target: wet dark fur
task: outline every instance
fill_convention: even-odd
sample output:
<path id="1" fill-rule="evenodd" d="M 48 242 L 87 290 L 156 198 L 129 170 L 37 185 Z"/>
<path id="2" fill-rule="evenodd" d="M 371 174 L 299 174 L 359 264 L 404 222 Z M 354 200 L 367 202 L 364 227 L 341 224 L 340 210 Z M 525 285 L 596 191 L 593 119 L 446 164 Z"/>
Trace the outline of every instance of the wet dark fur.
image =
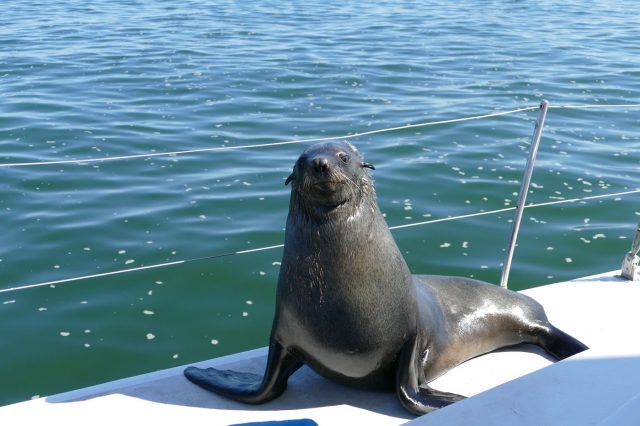
<path id="1" fill-rule="evenodd" d="M 371 167 L 351 144 L 342 142 L 313 145 L 301 155 L 287 180 L 292 186 L 283 257 L 278 284 L 275 316 L 272 329 L 267 366 L 264 376 L 213 369 L 186 368 L 185 375 L 194 383 L 224 396 L 248 403 L 263 403 L 277 397 L 285 390 L 288 377 L 305 363 L 325 377 L 344 384 L 371 389 L 395 390 L 402 405 L 413 413 L 422 414 L 459 400 L 464 397 L 431 389 L 429 382 L 464 361 L 496 349 L 521 343 L 538 344 L 559 360 L 584 350 L 586 346 L 549 323 L 542 307 L 529 297 L 488 284 L 466 278 L 422 275 L 412 276 L 378 208 L 372 181 L 367 169 Z"/>

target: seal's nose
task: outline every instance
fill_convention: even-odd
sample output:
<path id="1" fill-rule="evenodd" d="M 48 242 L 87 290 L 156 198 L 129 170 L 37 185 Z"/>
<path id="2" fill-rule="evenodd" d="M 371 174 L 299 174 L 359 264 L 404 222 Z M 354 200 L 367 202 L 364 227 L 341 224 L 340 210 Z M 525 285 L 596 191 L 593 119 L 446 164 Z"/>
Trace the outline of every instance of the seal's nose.
<path id="1" fill-rule="evenodd" d="M 325 157 L 320 156 L 313 159 L 312 163 L 314 171 L 318 173 L 322 173 L 327 171 L 329 167 L 329 163 L 327 158 Z"/>

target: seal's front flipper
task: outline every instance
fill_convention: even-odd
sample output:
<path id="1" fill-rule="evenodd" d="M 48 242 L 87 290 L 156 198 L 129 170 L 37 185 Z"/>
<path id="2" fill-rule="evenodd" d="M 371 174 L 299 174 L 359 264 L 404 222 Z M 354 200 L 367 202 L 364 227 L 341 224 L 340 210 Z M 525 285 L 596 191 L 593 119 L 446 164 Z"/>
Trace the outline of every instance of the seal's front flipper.
<path id="1" fill-rule="evenodd" d="M 424 366 L 419 355 L 419 347 L 417 338 L 411 338 L 404 346 L 400 353 L 398 363 L 396 374 L 396 393 L 402 405 L 409 411 L 415 414 L 421 415 L 454 403 L 465 398 L 464 396 L 436 390 L 428 386 L 424 381 Z"/>
<path id="2" fill-rule="evenodd" d="M 267 365 L 264 377 L 256 374 L 237 372 L 229 370 L 220 370 L 213 368 L 202 369 L 195 367 L 187 367 L 184 372 L 186 378 L 203 388 L 231 399 L 246 403 L 257 404 L 267 402 L 281 395 L 286 388 L 288 377 L 303 364 L 291 355 L 276 342 L 272 341 L 269 350 Z"/>
<path id="3" fill-rule="evenodd" d="M 230 370 L 220 370 L 213 368 L 202 369 L 195 367 L 187 367 L 184 372 L 185 376 L 192 382 L 207 390 L 214 392 L 223 394 L 228 389 L 234 389 L 235 392 L 245 395 L 256 393 L 260 387 L 263 377 L 257 374 L 237 372 Z"/>
<path id="4" fill-rule="evenodd" d="M 422 415 L 466 398 L 460 395 L 439 391 L 427 386 L 422 386 L 416 389 L 410 388 L 398 388 L 398 396 L 403 406 L 411 412 L 418 415 Z"/>

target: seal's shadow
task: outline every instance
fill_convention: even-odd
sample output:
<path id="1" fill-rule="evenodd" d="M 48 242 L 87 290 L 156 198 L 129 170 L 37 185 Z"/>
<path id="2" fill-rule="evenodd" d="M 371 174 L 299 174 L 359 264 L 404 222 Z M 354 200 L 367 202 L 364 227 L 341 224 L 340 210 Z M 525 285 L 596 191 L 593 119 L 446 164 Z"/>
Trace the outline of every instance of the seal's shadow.
<path id="1" fill-rule="evenodd" d="M 379 392 L 354 388 L 337 384 L 317 374 L 307 366 L 304 366 L 289 378 L 287 389 L 281 397 L 267 403 L 256 405 L 250 405 L 230 400 L 200 388 L 191 383 L 182 377 L 176 379 L 174 384 L 169 387 L 174 389 L 168 394 L 163 394 L 148 392 L 149 389 L 133 389 L 122 392 L 131 396 L 164 403 L 221 410 L 264 411 L 299 410 L 346 405 L 394 417 L 411 419 L 415 417 L 401 406 L 394 392 Z M 263 368 L 255 368 L 248 369 L 238 366 L 238 370 L 254 372 L 258 374 L 263 374 Z M 266 355 L 256 365 L 266 365 Z M 155 384 L 159 387 L 166 388 L 159 384 Z"/>
<path id="2" fill-rule="evenodd" d="M 141 380 L 131 380 L 124 384 L 116 382 L 109 388 L 109 384 L 96 387 L 96 392 L 85 393 L 83 396 L 63 395 L 48 398 L 48 402 L 61 403 L 90 400 L 96 398 L 116 396 L 123 396 L 155 403 L 212 410 L 265 412 L 286 410 L 290 411 L 339 406 L 349 406 L 397 418 L 410 419 L 415 417 L 403 408 L 394 392 L 382 392 L 359 389 L 337 384 L 317 374 L 307 366 L 304 366 L 289 378 L 287 390 L 282 396 L 270 402 L 259 405 L 248 405 L 224 398 L 201 388 L 189 382 L 182 374 L 183 366 L 169 370 L 156 379 L 149 380 L 149 376 L 141 376 Z M 267 354 L 266 347 L 252 352 L 252 356 L 237 362 L 220 363 L 215 360 L 207 361 L 197 364 L 201 368 L 212 366 L 222 369 L 231 369 L 263 374 Z M 505 357 L 526 355 L 530 357 L 539 359 L 539 367 L 552 363 L 552 359 L 541 349 L 532 345 L 519 345 L 512 348 L 503 349 L 492 353 Z M 454 374 L 467 374 L 466 369 L 479 370 L 473 363 L 485 363 L 490 354 L 479 357 L 450 371 Z M 487 383 L 487 377 L 492 377 L 493 373 L 484 371 L 479 378 L 481 387 L 489 388 L 499 383 Z M 525 371 L 511 371 L 512 378 L 528 373 Z"/>

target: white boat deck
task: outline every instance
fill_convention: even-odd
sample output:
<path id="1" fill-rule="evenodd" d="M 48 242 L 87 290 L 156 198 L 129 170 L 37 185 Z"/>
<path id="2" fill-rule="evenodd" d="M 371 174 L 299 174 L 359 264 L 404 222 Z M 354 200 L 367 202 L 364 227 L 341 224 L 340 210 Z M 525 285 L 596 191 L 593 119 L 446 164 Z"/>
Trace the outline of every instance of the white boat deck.
<path id="1" fill-rule="evenodd" d="M 569 359 L 555 363 L 536 347 L 527 345 L 482 356 L 467 362 L 432 383 L 434 388 L 466 395 L 470 398 L 419 418 L 410 415 L 398 403 L 394 394 L 363 391 L 334 384 L 304 367 L 290 378 L 288 389 L 282 397 L 264 405 L 249 406 L 224 399 L 197 387 L 183 377 L 181 367 L 156 372 L 26 402 L 0 407 L 1 424 L 62 424 L 66 425 L 111 424 L 115 422 L 153 424 L 225 425 L 291 419 L 311 419 L 321 425 L 351 424 L 372 425 L 437 425 L 560 425 L 575 424 L 614 425 L 640 425 L 640 334 L 636 328 L 640 322 L 640 283 L 620 280 L 615 272 L 532 289 L 524 291 L 543 304 L 551 321 L 560 328 L 584 342 L 590 349 Z M 196 365 L 256 372 L 262 374 L 266 358 L 266 348 L 202 362 Z"/>

